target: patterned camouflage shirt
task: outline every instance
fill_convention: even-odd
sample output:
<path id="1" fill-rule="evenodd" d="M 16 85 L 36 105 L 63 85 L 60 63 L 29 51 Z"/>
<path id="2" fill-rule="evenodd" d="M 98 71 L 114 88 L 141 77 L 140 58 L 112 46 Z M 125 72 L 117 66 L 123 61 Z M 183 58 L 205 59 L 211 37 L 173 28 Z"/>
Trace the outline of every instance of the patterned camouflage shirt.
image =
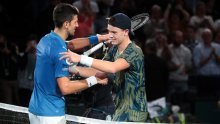
<path id="1" fill-rule="evenodd" d="M 113 116 L 113 120 L 116 121 L 136 121 L 142 122 L 146 121 L 147 117 L 147 102 L 145 88 L 145 81 L 144 60 L 144 56 L 141 49 L 133 43 L 130 43 L 124 51 L 120 55 L 117 51 L 117 46 L 112 46 L 105 58 L 105 60 L 114 61 L 118 59 L 118 58 L 122 58 L 126 60 L 129 64 L 130 66 L 129 68 L 119 72 L 115 73 L 114 84 L 114 92 L 116 95 L 115 100 L 116 110 Z"/>

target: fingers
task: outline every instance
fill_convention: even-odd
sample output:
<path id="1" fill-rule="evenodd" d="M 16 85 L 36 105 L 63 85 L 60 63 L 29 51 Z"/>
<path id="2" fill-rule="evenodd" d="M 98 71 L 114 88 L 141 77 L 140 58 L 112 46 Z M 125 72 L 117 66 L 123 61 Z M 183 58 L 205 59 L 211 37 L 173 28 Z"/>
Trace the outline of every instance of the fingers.
<path id="1" fill-rule="evenodd" d="M 72 57 L 71 56 L 67 54 L 63 54 L 63 56 L 59 58 L 60 60 L 68 58 Z M 71 61 L 71 60 L 72 59 L 68 60 Z"/>
<path id="2" fill-rule="evenodd" d="M 102 85 L 107 85 L 109 83 L 105 82 L 101 82 L 103 83 L 98 83 Z"/>
<path id="3" fill-rule="evenodd" d="M 104 41 L 109 40 L 109 34 L 97 34 L 96 36 L 98 37 L 99 41 Z"/>
<path id="4" fill-rule="evenodd" d="M 66 58 L 70 58 L 72 53 L 68 48 L 68 52 L 64 52 L 58 53 L 62 55 L 63 56 L 59 59 L 61 60 Z"/>
<path id="5" fill-rule="evenodd" d="M 62 55 L 59 59 L 60 60 L 64 59 L 68 57 L 68 53 L 66 52 L 60 52 L 62 53 L 58 53 Z"/>
<path id="6" fill-rule="evenodd" d="M 107 85 L 108 83 L 108 79 L 106 78 L 107 79 L 103 79 L 105 80 L 103 84 L 103 85 Z"/>
<path id="7" fill-rule="evenodd" d="M 58 54 L 69 54 L 74 53 L 68 49 L 68 51 L 66 52 L 61 52 Z"/>
<path id="8" fill-rule="evenodd" d="M 98 83 L 103 85 L 107 85 L 108 83 L 108 79 L 106 78 L 104 79 L 99 80 L 101 79 L 99 79 Z"/>
<path id="9" fill-rule="evenodd" d="M 79 72 L 79 71 L 76 66 L 77 65 L 74 65 L 69 67 L 69 72 L 73 74 L 78 74 Z"/>
<path id="10" fill-rule="evenodd" d="M 62 52 L 58 54 L 64 55 L 62 54 L 67 54 L 67 52 Z"/>

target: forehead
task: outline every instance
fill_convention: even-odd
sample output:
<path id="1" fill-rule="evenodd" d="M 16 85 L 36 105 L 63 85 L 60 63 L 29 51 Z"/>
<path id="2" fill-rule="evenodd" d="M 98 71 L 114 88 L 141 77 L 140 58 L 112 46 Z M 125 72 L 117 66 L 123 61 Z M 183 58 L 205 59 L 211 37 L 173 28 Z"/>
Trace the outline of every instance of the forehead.
<path id="1" fill-rule="evenodd" d="M 209 29 L 205 29 L 202 33 L 202 35 L 212 35 L 212 33 Z"/>
<path id="2" fill-rule="evenodd" d="M 113 25 L 108 24 L 107 29 L 109 31 L 118 32 L 123 31 L 123 30 L 117 27 L 111 26 Z"/>

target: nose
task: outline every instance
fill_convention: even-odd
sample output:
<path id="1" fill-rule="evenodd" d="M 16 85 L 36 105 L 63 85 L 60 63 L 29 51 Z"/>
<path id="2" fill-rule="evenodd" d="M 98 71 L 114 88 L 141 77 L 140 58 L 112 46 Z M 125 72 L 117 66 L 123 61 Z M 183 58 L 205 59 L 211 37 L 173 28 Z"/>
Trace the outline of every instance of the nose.
<path id="1" fill-rule="evenodd" d="M 113 39 L 113 35 L 111 33 L 109 36 L 109 39 Z"/>
<path id="2" fill-rule="evenodd" d="M 75 27 L 79 27 L 78 21 L 75 26 Z"/>

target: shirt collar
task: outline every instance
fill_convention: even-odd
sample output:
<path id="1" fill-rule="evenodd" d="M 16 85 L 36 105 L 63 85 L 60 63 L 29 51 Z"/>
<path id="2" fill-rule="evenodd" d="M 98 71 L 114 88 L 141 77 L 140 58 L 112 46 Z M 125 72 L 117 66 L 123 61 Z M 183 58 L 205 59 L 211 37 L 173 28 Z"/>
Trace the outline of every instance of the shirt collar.
<path id="1" fill-rule="evenodd" d="M 67 43 L 56 33 L 55 33 L 52 29 L 50 34 L 55 37 L 59 39 L 59 42 L 61 42 L 61 44 L 65 44 L 67 47 Z"/>

